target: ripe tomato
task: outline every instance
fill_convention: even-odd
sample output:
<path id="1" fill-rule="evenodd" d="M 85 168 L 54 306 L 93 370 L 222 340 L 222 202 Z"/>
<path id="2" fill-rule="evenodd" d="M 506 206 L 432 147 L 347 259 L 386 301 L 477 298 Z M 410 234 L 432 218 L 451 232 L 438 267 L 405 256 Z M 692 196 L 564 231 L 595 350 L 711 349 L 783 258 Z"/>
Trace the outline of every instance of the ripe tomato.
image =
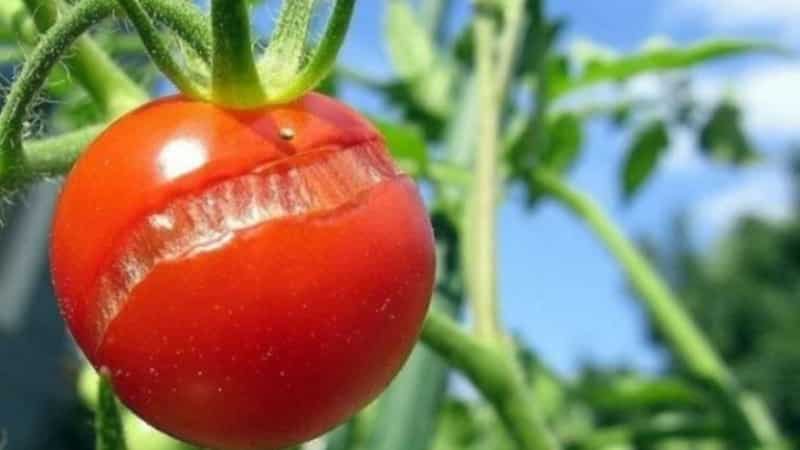
<path id="1" fill-rule="evenodd" d="M 92 144 L 71 172 L 58 203 L 52 237 L 51 257 L 53 277 L 61 309 L 78 344 L 94 367 L 107 371 L 121 400 L 151 424 L 179 438 L 205 446 L 227 449 L 274 449 L 307 440 L 331 428 L 371 401 L 390 381 L 410 353 L 430 301 L 434 272 L 434 245 L 427 213 L 413 182 L 395 168 L 377 131 L 356 113 L 330 98 L 312 93 L 289 105 L 242 112 L 176 97 L 156 101 L 120 119 Z"/>

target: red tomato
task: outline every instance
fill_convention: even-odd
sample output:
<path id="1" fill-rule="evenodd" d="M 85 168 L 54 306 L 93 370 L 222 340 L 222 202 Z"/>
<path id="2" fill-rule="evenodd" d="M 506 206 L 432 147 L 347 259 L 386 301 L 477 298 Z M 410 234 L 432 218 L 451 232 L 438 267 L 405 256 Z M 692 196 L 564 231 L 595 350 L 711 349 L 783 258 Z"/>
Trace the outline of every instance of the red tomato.
<path id="1" fill-rule="evenodd" d="M 311 94 L 289 105 L 242 112 L 177 97 L 157 101 L 123 117 L 93 143 L 71 172 L 58 203 L 52 238 L 51 258 L 54 282 L 62 311 L 75 338 L 94 367 L 107 371 L 121 400 L 151 424 L 177 437 L 204 446 L 225 449 L 276 449 L 307 440 L 335 426 L 372 400 L 390 382 L 412 349 L 428 306 L 434 277 L 434 241 L 425 208 L 412 181 L 395 168 L 377 131 L 355 112 L 327 97 Z"/>

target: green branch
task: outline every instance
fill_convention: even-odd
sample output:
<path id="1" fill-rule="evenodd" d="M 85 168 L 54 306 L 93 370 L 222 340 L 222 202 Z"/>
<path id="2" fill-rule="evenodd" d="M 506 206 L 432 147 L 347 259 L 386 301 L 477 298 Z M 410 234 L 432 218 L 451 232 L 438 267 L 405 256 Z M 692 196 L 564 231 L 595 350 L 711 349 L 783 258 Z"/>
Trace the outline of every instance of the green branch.
<path id="1" fill-rule="evenodd" d="M 255 65 L 248 3 L 244 0 L 212 0 L 211 5 L 213 47 L 212 58 L 212 96 L 214 101 L 230 107 L 244 109 L 256 107 L 265 104 L 266 97 Z"/>
<path id="2" fill-rule="evenodd" d="M 462 330 L 457 323 L 442 313 L 432 309 L 429 313 L 424 324 L 421 340 L 450 364 L 462 372 L 492 405 L 516 442 L 522 450 L 557 450 L 559 445 L 545 427 L 544 420 L 538 413 L 535 400 L 514 357 L 514 352 L 507 351 L 508 348 L 499 349 L 479 341 Z"/>
<path id="3" fill-rule="evenodd" d="M 728 416 L 732 433 L 739 435 L 739 441 L 766 446 L 780 446 L 781 439 L 772 420 L 765 409 L 759 407 L 738 388 L 733 377 L 707 340 L 678 302 L 666 284 L 651 267 L 647 260 L 604 212 L 587 196 L 573 189 L 555 174 L 543 169 L 537 169 L 532 175 L 533 182 L 541 189 L 565 205 L 591 228 L 606 245 L 625 270 L 632 284 L 638 293 L 652 323 L 664 337 L 673 353 L 689 374 L 713 390 Z"/>
<path id="4" fill-rule="evenodd" d="M 22 137 L 25 118 L 34 97 L 40 90 L 50 72 L 73 42 L 90 27 L 110 14 L 113 3 L 105 0 L 84 0 L 75 6 L 45 34 L 29 58 L 13 85 L 0 115 L 0 180 L 3 185 L 23 177 L 21 171 Z"/>
<path id="5" fill-rule="evenodd" d="M 204 99 L 207 94 L 186 73 L 174 57 L 167 45 L 162 39 L 153 22 L 138 0 L 118 0 L 137 30 L 150 56 L 156 65 L 175 85 L 179 90 L 191 98 Z"/>
<path id="6" fill-rule="evenodd" d="M 315 87 L 329 75 L 335 66 L 337 55 L 344 42 L 352 16 L 355 0 L 337 0 L 321 41 L 300 73 L 293 78 L 292 82 L 278 92 L 270 93 L 269 99 L 270 103 L 281 103 L 290 101 L 302 95 Z"/>
<path id="7" fill-rule="evenodd" d="M 194 4 L 186 0 L 140 0 L 143 7 L 154 20 L 168 27 L 193 49 L 206 64 L 211 65 L 212 57 L 212 34 L 208 19 L 204 13 Z"/>
<path id="8" fill-rule="evenodd" d="M 87 91 L 97 105 L 109 116 L 117 116 L 143 103 L 148 97 L 147 93 L 138 85 L 93 41 L 87 37 L 81 37 L 75 41 L 69 56 L 64 61 L 70 73 Z M 41 0 L 25 0 L 26 5 L 39 31 L 43 34 L 56 23 L 59 15 L 57 6 L 61 1 Z"/>
<path id="9" fill-rule="evenodd" d="M 96 450 L 126 450 L 127 448 L 120 410 L 108 375 L 101 373 L 98 385 L 98 397 L 96 415 L 95 420 Z"/>
<path id="10" fill-rule="evenodd" d="M 495 60 L 494 55 L 496 26 L 494 17 L 489 13 L 478 9 L 474 25 L 476 53 L 478 96 L 480 116 L 476 139 L 477 143 L 476 174 L 472 191 L 468 232 L 467 240 L 471 243 L 470 250 L 471 269 L 470 274 L 471 302 L 476 333 L 482 340 L 495 340 L 502 337 L 498 322 L 496 282 L 496 250 L 495 245 L 496 223 L 496 204 L 498 181 L 497 168 L 500 106 L 495 83 Z"/>
<path id="11" fill-rule="evenodd" d="M 23 157 L 25 173 L 33 177 L 57 176 L 68 172 L 83 151 L 105 128 L 107 124 L 99 124 L 76 130 L 62 135 L 36 140 L 28 141 L 24 143 Z"/>

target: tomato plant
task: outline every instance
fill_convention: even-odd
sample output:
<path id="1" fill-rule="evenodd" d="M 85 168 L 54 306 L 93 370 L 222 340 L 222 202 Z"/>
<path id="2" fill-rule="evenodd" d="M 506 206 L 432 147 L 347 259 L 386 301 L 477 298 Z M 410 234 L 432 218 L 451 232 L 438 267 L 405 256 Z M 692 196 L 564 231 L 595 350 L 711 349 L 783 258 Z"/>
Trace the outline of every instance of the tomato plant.
<path id="1" fill-rule="evenodd" d="M 621 127 L 634 128 L 621 179 L 625 199 L 633 197 L 656 167 L 676 125 L 698 128 L 707 155 L 732 162 L 749 160 L 753 152 L 739 125 L 739 112 L 732 103 L 717 107 L 706 125 L 697 123 L 694 103 L 678 92 L 661 101 L 592 105 L 584 109 L 560 100 L 568 94 L 601 83 L 624 83 L 640 74 L 681 69 L 715 58 L 769 48 L 763 44 L 732 40 L 708 41 L 684 48 L 654 47 L 622 56 L 601 52 L 570 57 L 556 45 L 562 24 L 549 18 L 539 0 L 480 0 L 455 38 L 445 31 L 452 2 L 430 0 L 418 11 L 408 0 L 387 1 L 387 37 L 397 79 L 380 83 L 349 69 L 334 73 L 329 85 L 344 77 L 374 91 L 405 123 L 378 117 L 377 128 L 342 102 L 310 91 L 331 74 L 354 8 L 354 0 L 336 0 L 318 40 L 314 28 L 318 3 L 312 0 L 284 1 L 275 30 L 257 59 L 250 29 L 249 0 L 211 0 L 210 14 L 184 0 L 5 0 L 0 7 L 0 31 L 14 30 L 31 49 L 0 112 L 0 199 L 44 177 L 67 174 L 52 226 L 52 277 L 66 323 L 92 367 L 85 366 L 82 395 L 96 412 L 97 450 L 139 449 L 164 450 L 189 446 L 157 432 L 133 415 L 184 441 L 221 449 L 275 449 L 309 440 L 351 417 L 346 425 L 323 438 L 328 449 L 520 448 L 526 450 L 647 446 L 678 436 L 712 437 L 740 448 L 778 448 L 783 439 L 766 410 L 741 387 L 648 261 L 598 205 L 567 182 L 567 172 L 581 152 L 585 121 L 590 115 L 613 117 Z M 679 381 L 631 379 L 600 392 L 580 393 L 536 363 L 503 326 L 497 282 L 496 214 L 508 187 L 521 187 L 531 207 L 546 198 L 559 202 L 586 223 L 623 267 L 647 317 L 685 374 Z M 118 13 L 133 24 L 136 58 L 146 56 L 181 94 L 150 102 L 145 89 L 104 52 L 101 20 Z M 73 96 L 73 81 L 86 88 L 85 117 L 62 106 L 41 112 L 69 132 L 49 138 L 30 139 L 28 113 L 36 94 L 44 89 L 58 98 Z M 486 401 L 476 409 L 445 398 L 449 369 L 462 373 Z M 405 362 L 418 336 L 424 344 L 373 408 L 362 409 L 382 392 Z M 428 206 L 437 230 L 435 241 L 427 211 L 411 176 L 430 186 Z M 62 60 L 72 76 L 59 83 L 45 83 Z M 609 404 L 622 405 L 634 420 L 622 424 Z M 463 309 L 469 309 L 470 330 L 457 322 Z M 52 119 L 66 109 L 67 122 Z"/>

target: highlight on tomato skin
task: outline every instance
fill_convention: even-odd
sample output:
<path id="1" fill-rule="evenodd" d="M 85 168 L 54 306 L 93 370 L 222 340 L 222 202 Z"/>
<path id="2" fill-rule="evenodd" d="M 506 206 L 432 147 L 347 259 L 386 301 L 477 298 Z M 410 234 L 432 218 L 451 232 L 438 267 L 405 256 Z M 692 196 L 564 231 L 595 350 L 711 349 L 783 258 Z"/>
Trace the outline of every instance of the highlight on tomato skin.
<path id="1" fill-rule="evenodd" d="M 51 254 L 53 277 L 62 312 L 75 339 L 93 366 L 107 370 L 120 400 L 152 425 L 183 440 L 218 449 L 277 449 L 311 439 L 343 421 L 374 399 L 389 383 L 412 350 L 430 301 L 434 275 L 434 243 L 428 215 L 413 181 L 397 170 L 375 128 L 346 106 L 322 95 L 310 94 L 292 104 L 243 113 L 177 97 L 156 101 L 120 119 L 90 146 L 68 178 L 58 204 L 53 227 Z"/>

